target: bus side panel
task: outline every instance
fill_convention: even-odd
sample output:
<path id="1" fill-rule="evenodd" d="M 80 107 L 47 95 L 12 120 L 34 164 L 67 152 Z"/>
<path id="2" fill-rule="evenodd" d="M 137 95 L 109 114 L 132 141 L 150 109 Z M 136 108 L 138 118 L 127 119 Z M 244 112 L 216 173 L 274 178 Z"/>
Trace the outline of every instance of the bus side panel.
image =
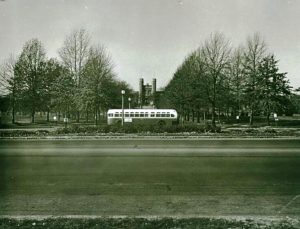
<path id="1" fill-rule="evenodd" d="M 154 119 L 149 118 L 145 119 L 141 118 L 132 118 L 132 122 L 124 122 L 124 124 L 129 125 L 134 124 L 143 125 L 157 125 L 162 123 L 166 125 L 174 125 L 178 124 L 177 119 L 157 118 L 152 118 Z M 121 118 L 108 118 L 107 123 L 108 125 L 121 124 L 122 120 Z"/>
<path id="2" fill-rule="evenodd" d="M 175 120 L 173 119 L 162 119 L 164 118 L 160 119 L 154 119 L 148 118 L 150 119 L 133 118 L 132 120 L 132 125 L 133 124 L 143 125 L 141 124 L 150 125 L 156 125 L 161 123 L 162 122 L 166 125 L 173 125 L 174 120 L 176 123 L 176 118 Z M 131 123 L 127 123 L 127 124 L 131 124 Z"/>

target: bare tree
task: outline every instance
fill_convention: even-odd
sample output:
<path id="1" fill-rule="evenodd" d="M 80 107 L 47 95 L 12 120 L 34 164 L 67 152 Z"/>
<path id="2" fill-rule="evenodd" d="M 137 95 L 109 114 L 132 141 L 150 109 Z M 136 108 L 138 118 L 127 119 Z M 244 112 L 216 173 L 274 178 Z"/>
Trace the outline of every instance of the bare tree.
<path id="1" fill-rule="evenodd" d="M 233 51 L 230 63 L 230 87 L 232 91 L 232 94 L 234 103 L 234 107 L 237 111 L 239 116 L 240 115 L 241 115 L 243 92 L 244 91 L 245 79 L 243 65 L 243 55 L 244 51 L 243 47 L 240 46 Z"/>
<path id="2" fill-rule="evenodd" d="M 0 84 L 1 94 L 6 95 L 10 93 L 10 82 L 14 77 L 14 72 L 15 58 L 11 55 L 10 57 L 3 62 L 0 68 Z"/>
<path id="3" fill-rule="evenodd" d="M 112 81 L 113 77 L 112 66 L 110 58 L 103 47 L 99 47 L 95 48 L 90 48 L 88 60 L 83 70 L 84 77 L 82 81 L 82 87 L 80 93 L 80 104 L 83 109 L 87 111 L 90 109 L 94 112 L 95 116 L 95 120 L 96 126 L 98 123 L 101 105 L 105 104 L 106 96 L 106 90 L 110 90 L 107 87 L 108 82 Z"/>
<path id="4" fill-rule="evenodd" d="M 246 99 L 248 102 L 250 121 L 250 125 L 253 125 L 253 120 L 254 114 L 258 104 L 257 89 L 258 84 L 257 86 L 258 81 L 257 78 L 259 74 L 259 70 L 258 69 L 261 62 L 266 55 L 266 45 L 264 41 L 257 32 L 252 37 L 248 37 L 245 50 L 244 53 L 244 70 L 246 78 L 246 83 L 245 87 Z"/>
<path id="5" fill-rule="evenodd" d="M 90 43 L 90 37 L 87 32 L 83 29 L 78 29 L 80 30 L 74 30 L 70 35 L 66 37 L 63 47 L 59 50 L 59 55 L 65 67 L 69 69 L 69 70 L 73 75 L 77 86 L 81 85 L 80 84 L 80 78 L 82 70 L 88 58 L 89 49 Z"/>
<path id="6" fill-rule="evenodd" d="M 0 68 L 0 82 L 1 94 L 4 95 L 8 95 L 9 97 L 10 104 L 12 111 L 12 123 L 15 123 L 15 119 L 16 105 L 18 98 L 19 94 L 18 93 L 18 82 L 17 78 L 14 73 L 14 70 L 16 62 L 16 61 L 12 54 L 8 59 L 4 61 Z"/>
<path id="7" fill-rule="evenodd" d="M 204 62 L 206 76 L 203 78 L 205 81 L 208 99 L 211 105 L 212 111 L 212 125 L 215 126 L 215 110 L 217 101 L 221 91 L 222 90 L 220 86 L 225 79 L 226 75 L 226 70 L 228 69 L 230 58 L 231 49 L 230 48 L 229 42 L 222 33 L 213 33 L 209 39 L 205 41 L 204 45 L 201 50 L 202 54 L 202 58 Z"/>
<path id="8" fill-rule="evenodd" d="M 81 79 L 83 67 L 84 67 L 88 59 L 89 50 L 90 42 L 90 37 L 87 32 L 83 28 L 78 30 L 74 30 L 70 35 L 66 37 L 63 47 L 59 51 L 59 55 L 62 61 L 64 66 L 69 70 L 73 77 L 75 85 L 76 85 L 78 93 L 79 93 L 82 79 Z M 77 115 L 77 123 L 80 119 L 79 104 L 76 103 L 78 108 Z"/>

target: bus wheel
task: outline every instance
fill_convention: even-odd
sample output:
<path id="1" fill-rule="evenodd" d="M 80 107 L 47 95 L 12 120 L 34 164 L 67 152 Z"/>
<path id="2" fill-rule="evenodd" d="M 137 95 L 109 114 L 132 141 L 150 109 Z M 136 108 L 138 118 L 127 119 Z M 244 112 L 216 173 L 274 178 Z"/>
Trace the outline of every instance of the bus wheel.
<path id="1" fill-rule="evenodd" d="M 162 120 L 161 119 L 158 123 L 159 126 L 165 126 L 166 124 L 166 122 Z"/>

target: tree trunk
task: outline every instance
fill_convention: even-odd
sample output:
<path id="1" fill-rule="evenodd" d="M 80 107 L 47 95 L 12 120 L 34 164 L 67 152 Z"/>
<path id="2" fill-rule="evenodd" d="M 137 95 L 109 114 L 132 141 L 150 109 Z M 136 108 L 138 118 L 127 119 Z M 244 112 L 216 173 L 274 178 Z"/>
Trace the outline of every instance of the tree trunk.
<path id="1" fill-rule="evenodd" d="M 195 120 L 195 113 L 193 108 L 192 110 L 192 120 L 193 124 Z"/>
<path id="2" fill-rule="evenodd" d="M 13 87 L 12 96 L 12 124 L 16 123 L 15 122 L 15 110 L 16 101 L 15 97 L 16 99 L 15 94 L 15 90 Z"/>
<path id="3" fill-rule="evenodd" d="M 49 122 L 50 118 L 50 112 L 48 108 L 47 113 L 47 122 Z"/>
<path id="4" fill-rule="evenodd" d="M 34 109 L 31 113 L 31 123 L 34 123 L 35 121 L 35 113 Z"/>
<path id="5" fill-rule="evenodd" d="M 97 111 L 96 107 L 94 111 L 95 120 L 95 124 L 97 127 L 98 122 Z"/>
<path id="6" fill-rule="evenodd" d="M 14 125 L 15 121 L 15 104 L 13 104 L 12 111 L 12 122 Z"/>
<path id="7" fill-rule="evenodd" d="M 100 122 L 100 117 L 101 119 L 100 112 L 100 108 L 98 106 L 97 110 L 98 116 L 98 125 Z"/>
<path id="8" fill-rule="evenodd" d="M 79 123 L 80 121 L 80 113 L 81 112 L 77 111 L 76 118 L 76 122 Z"/>
<path id="9" fill-rule="evenodd" d="M 250 126 L 254 125 L 253 124 L 253 110 L 251 107 L 250 114 Z"/>
<path id="10" fill-rule="evenodd" d="M 215 127 L 216 126 L 215 121 L 215 104 L 216 103 L 212 102 L 212 126 Z"/>
<path id="11" fill-rule="evenodd" d="M 183 125 L 184 119 L 184 115 L 182 105 L 180 105 L 180 115 L 181 125 Z"/>
<path id="12" fill-rule="evenodd" d="M 197 111 L 197 123 L 201 122 L 200 121 L 200 113 L 198 109 Z"/>
<path id="13" fill-rule="evenodd" d="M 268 111 L 267 116 L 267 124 L 269 127 L 270 123 L 270 113 Z"/>

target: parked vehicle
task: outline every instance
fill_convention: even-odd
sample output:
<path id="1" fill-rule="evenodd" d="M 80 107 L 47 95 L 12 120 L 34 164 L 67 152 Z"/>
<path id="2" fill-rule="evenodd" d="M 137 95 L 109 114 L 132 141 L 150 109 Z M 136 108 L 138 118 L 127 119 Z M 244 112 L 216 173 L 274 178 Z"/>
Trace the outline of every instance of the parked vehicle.
<path id="1" fill-rule="evenodd" d="M 109 125 L 114 124 L 122 123 L 122 116 L 124 119 L 124 123 L 144 123 L 164 125 L 171 125 L 177 123 L 178 114 L 177 114 L 176 110 L 172 109 L 124 109 L 124 113 L 122 113 L 122 109 L 110 109 L 107 113 L 107 122 Z"/>

